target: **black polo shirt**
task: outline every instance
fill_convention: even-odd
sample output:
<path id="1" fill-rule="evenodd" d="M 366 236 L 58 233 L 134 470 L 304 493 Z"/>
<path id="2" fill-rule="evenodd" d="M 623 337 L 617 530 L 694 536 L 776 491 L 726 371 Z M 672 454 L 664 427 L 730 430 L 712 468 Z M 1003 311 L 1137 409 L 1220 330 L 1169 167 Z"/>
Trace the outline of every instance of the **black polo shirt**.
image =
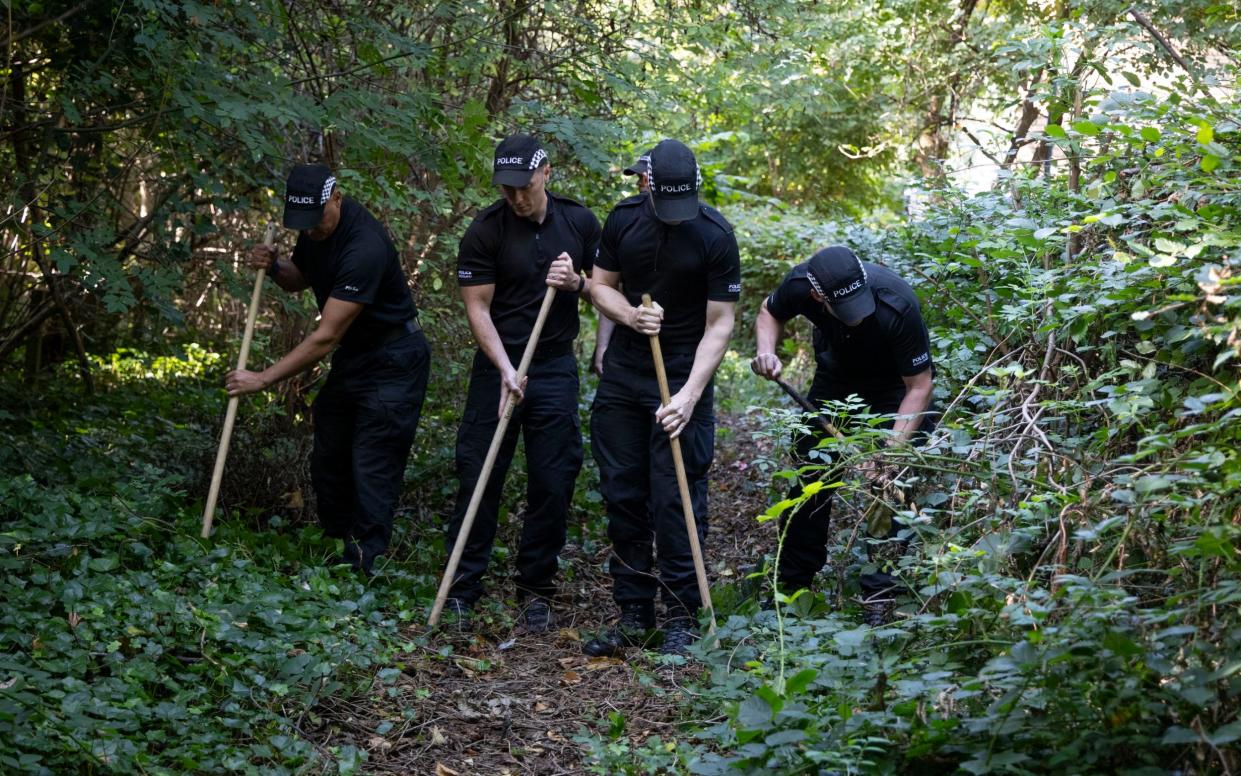
<path id="1" fill-rule="evenodd" d="M 532 331 L 547 289 L 546 276 L 551 264 L 560 253 L 568 252 L 577 271 L 592 270 L 601 235 L 599 223 L 592 211 L 573 200 L 548 191 L 547 213 L 541 224 L 515 214 L 502 198 L 475 216 L 460 243 L 457 266 L 459 286 L 496 285 L 489 314 L 505 347 L 511 349 L 524 348 Z M 553 302 L 539 340 L 539 346 L 570 344 L 579 332 L 578 298 L 574 293 L 558 292 Z"/>
<path id="2" fill-rule="evenodd" d="M 292 261 L 309 283 L 321 311 L 329 298 L 362 304 L 363 309 L 350 325 L 340 343 L 341 352 L 372 348 L 398 326 L 415 317 L 417 313 L 397 251 L 386 229 L 364 206 L 349 198 L 343 198 L 338 226 L 327 239 L 320 241 L 311 240 L 304 232 L 299 235 L 292 254 Z"/>
<path id="3" fill-rule="evenodd" d="M 832 398 L 843 398 L 854 392 L 869 400 L 904 390 L 903 378 L 918 374 L 932 367 L 928 332 L 921 316 L 919 302 L 912 288 L 902 279 L 886 267 L 864 261 L 868 284 L 875 299 L 875 312 L 855 327 L 848 327 L 829 313 L 822 304 L 811 297 L 811 286 L 806 277 L 808 262 L 795 266 L 766 301 L 768 311 L 782 323 L 802 314 L 815 325 L 814 343 L 817 363 L 816 387 Z"/>
<path id="4" fill-rule="evenodd" d="M 696 349 L 705 331 L 707 301 L 737 302 L 741 288 L 739 251 L 731 224 L 713 208 L 700 204 L 697 218 L 674 225 L 665 224 L 656 217 L 648 195 L 643 194 L 626 199 L 617 204 L 606 220 L 597 265 L 601 269 L 619 272 L 625 296 L 631 305 L 641 305 L 644 292 L 665 309 L 660 338 L 661 349 L 671 352 L 684 352 Z M 614 336 L 631 342 L 646 341 L 647 337 L 626 327 L 618 327 Z"/>

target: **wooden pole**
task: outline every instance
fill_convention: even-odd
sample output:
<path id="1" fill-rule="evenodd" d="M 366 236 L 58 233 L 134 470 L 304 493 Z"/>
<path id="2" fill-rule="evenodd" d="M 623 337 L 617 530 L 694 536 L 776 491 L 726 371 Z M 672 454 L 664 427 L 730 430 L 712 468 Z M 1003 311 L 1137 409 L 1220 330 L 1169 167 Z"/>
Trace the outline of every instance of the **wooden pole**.
<path id="1" fill-rule="evenodd" d="M 669 441 L 682 503 L 684 519 L 690 543 L 700 597 L 703 606 L 707 608 L 710 617 L 709 632 L 714 635 L 716 628 L 716 622 L 694 515 L 679 439 L 672 436 Z M 650 335 L 650 343 L 663 406 L 670 404 L 670 393 L 658 334 Z M 642 298 L 644 307 L 650 308 L 653 303 L 649 294 L 644 294 Z"/>
<path id="2" fill-rule="evenodd" d="M 437 625 L 453 582 L 456 572 L 497 456 L 516 405 L 516 394 L 510 392 L 504 411 L 499 421 L 473 492 L 435 599 L 428 623 L 431 627 Z M 547 290 L 517 371 L 517 380 L 520 385 L 527 372 L 557 289 L 549 286 Z"/>
<path id="3" fill-rule="evenodd" d="M 231 397 L 228 402 L 224 424 L 218 449 L 209 493 L 203 515 L 201 538 L 209 538 L 211 532 L 214 512 L 237 412 L 239 397 Z M 255 322 L 266 270 L 261 268 L 257 273 L 236 368 L 237 370 L 245 369 L 252 340 Z M 263 244 L 274 249 L 276 228 L 274 224 L 268 224 Z"/>

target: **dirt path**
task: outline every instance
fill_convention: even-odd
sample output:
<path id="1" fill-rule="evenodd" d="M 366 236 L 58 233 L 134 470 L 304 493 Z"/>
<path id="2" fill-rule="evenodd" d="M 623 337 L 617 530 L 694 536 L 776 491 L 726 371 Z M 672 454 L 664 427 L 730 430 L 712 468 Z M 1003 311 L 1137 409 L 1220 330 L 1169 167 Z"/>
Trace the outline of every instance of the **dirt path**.
<path id="1" fill-rule="evenodd" d="M 610 580 L 603 571 L 608 548 L 603 542 L 594 553 L 570 544 L 563 555 L 565 585 L 556 609 L 559 629 L 549 634 L 529 635 L 513 624 L 518 612 L 477 622 L 470 633 L 445 629 L 421 652 L 400 657 L 405 667 L 394 688 L 376 686 L 375 696 L 331 700 L 316 710 L 323 723 L 308 735 L 322 746 L 354 745 L 369 752 L 365 772 L 416 774 L 577 774 L 585 772 L 583 747 L 571 739 L 585 729 L 606 733 L 610 713 L 624 716 L 626 733 L 635 744 L 654 734 L 668 736 L 683 700 L 679 687 L 701 669 L 697 665 L 658 666 L 646 656 L 631 652 L 630 661 L 583 657 L 580 642 L 616 612 L 610 596 Z M 749 416 L 720 416 L 710 495 L 710 532 L 704 549 L 712 587 L 737 579 L 737 568 L 754 563 L 767 549 L 767 531 L 753 519 L 767 506 L 767 477 L 752 470 L 751 461 L 770 452 L 765 441 L 752 439 L 760 418 Z M 491 590 L 505 589 L 492 571 Z M 414 709 L 413 719 L 405 720 L 405 709 Z"/>

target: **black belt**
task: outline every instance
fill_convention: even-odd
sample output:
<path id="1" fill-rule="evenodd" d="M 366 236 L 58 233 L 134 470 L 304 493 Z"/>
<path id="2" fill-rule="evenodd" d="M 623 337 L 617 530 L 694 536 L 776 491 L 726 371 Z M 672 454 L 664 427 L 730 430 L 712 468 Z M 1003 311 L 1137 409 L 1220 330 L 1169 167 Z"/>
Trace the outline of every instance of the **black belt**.
<path id="1" fill-rule="evenodd" d="M 573 342 L 560 342 L 558 343 L 547 343 L 537 346 L 531 360 L 542 360 L 570 355 L 573 353 Z M 518 363 L 524 354 L 525 345 L 504 347 L 514 365 Z"/>
<path id="2" fill-rule="evenodd" d="M 380 337 L 380 343 L 385 344 L 397 339 L 407 334 L 419 333 L 422 329 L 417 317 L 414 317 L 394 326 Z"/>

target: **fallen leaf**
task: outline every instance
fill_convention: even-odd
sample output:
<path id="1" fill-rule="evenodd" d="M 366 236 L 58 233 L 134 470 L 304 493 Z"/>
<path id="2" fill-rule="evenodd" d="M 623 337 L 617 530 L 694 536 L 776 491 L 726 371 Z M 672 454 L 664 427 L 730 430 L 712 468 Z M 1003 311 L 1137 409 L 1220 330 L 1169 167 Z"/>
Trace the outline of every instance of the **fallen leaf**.
<path id="1" fill-rule="evenodd" d="M 589 671 L 596 671 L 619 665 L 625 665 L 624 661 L 618 658 L 612 657 L 592 657 L 587 660 L 584 670 Z"/>
<path id="2" fill-rule="evenodd" d="M 570 670 L 566 670 L 562 676 L 561 682 L 566 685 L 574 685 L 581 682 L 581 676 L 577 672 Z"/>
<path id="3" fill-rule="evenodd" d="M 497 648 L 500 651 L 504 651 L 509 649 L 516 645 L 518 639 L 512 638 L 499 644 Z"/>
<path id="4" fill-rule="evenodd" d="M 431 730 L 431 744 L 434 746 L 441 746 L 447 743 L 447 739 L 442 730 L 437 726 L 433 726 Z"/>
<path id="5" fill-rule="evenodd" d="M 371 736 L 368 741 L 368 745 L 370 749 L 388 749 L 392 747 L 392 743 L 384 738 L 379 736 Z"/>
<path id="6" fill-rule="evenodd" d="M 435 776 L 461 776 L 458 772 L 449 768 L 438 761 L 435 767 Z"/>
<path id="7" fill-rule="evenodd" d="M 295 489 L 285 495 L 287 508 L 296 509 L 300 509 L 304 508 L 304 501 L 302 493 L 300 489 Z"/>
<path id="8" fill-rule="evenodd" d="M 571 656 L 569 657 L 563 657 L 558 659 L 558 661 L 562 667 L 567 668 L 580 664 L 584 659 L 579 656 Z"/>
<path id="9" fill-rule="evenodd" d="M 581 642 L 581 637 L 579 631 L 573 628 L 563 628 L 558 631 L 557 638 L 558 640 L 562 640 L 576 642 Z"/>
<path id="10" fill-rule="evenodd" d="M 489 671 L 493 667 L 490 661 L 466 657 L 458 657 L 453 660 L 456 665 L 471 677 L 478 673 Z"/>
<path id="11" fill-rule="evenodd" d="M 553 741 L 562 742 L 567 741 L 564 737 L 555 730 L 548 730 L 546 734 L 547 738 Z"/>
<path id="12" fill-rule="evenodd" d="M 534 706 L 534 711 L 537 713 L 544 713 L 550 711 L 551 707 L 546 703 L 542 701 L 537 701 Z"/>

